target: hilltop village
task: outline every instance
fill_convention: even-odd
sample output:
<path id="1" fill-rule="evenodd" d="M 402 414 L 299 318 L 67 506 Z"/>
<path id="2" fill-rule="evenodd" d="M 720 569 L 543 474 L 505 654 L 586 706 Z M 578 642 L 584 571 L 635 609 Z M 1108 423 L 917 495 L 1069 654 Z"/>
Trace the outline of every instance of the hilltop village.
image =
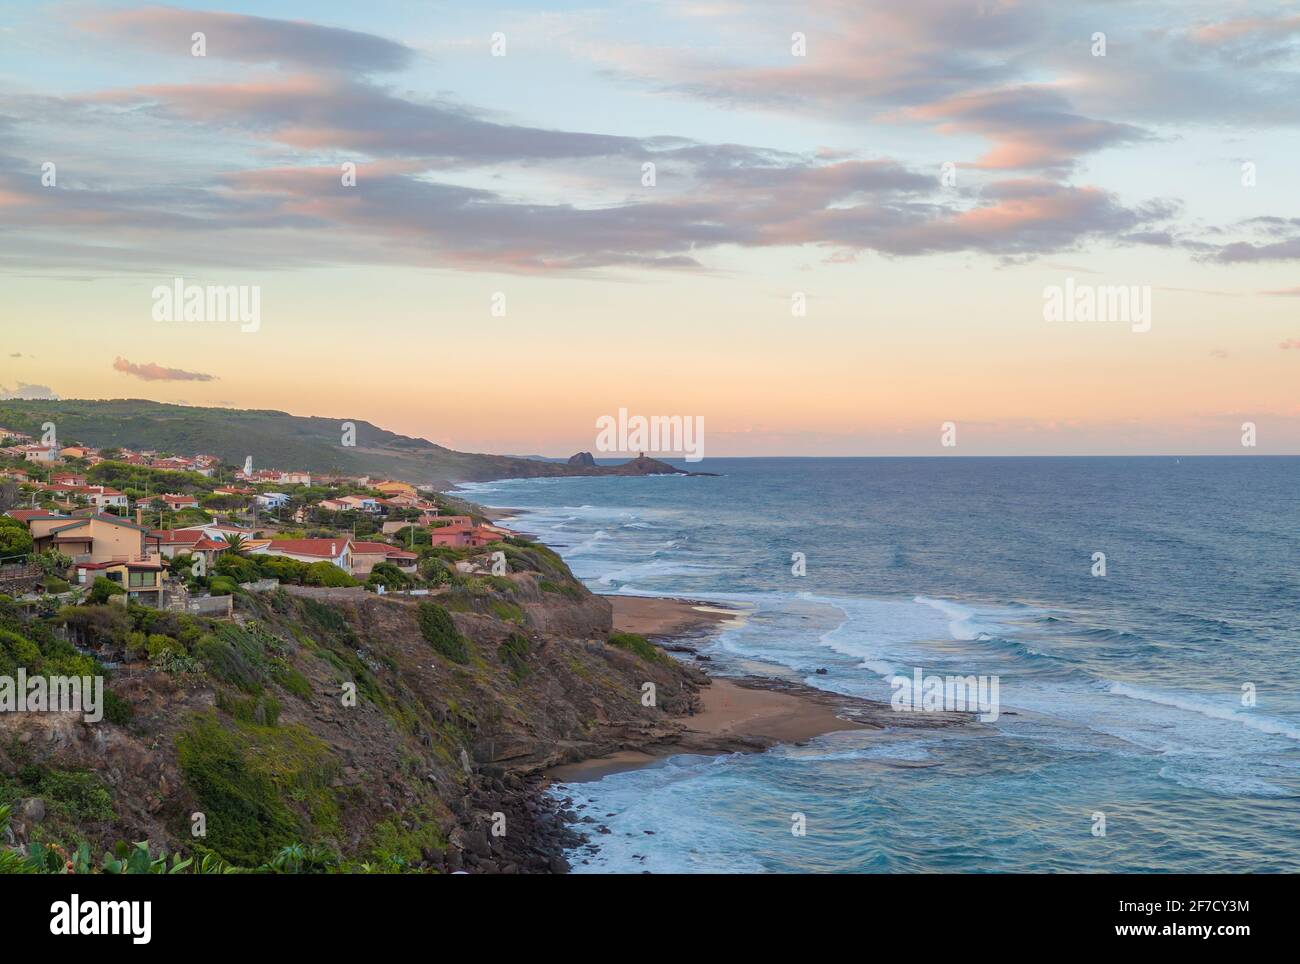
<path id="1" fill-rule="evenodd" d="M 229 610 L 228 597 L 248 585 L 283 584 L 341 588 L 361 585 L 376 592 L 419 592 L 446 582 L 450 573 L 490 569 L 490 560 L 475 563 L 476 552 L 511 535 L 460 503 L 403 480 L 224 464 L 217 456 L 41 444 L 23 433 L 0 428 L 0 592 L 19 598 L 64 597 L 59 600 L 120 595 L 142 605 L 209 613 Z"/>

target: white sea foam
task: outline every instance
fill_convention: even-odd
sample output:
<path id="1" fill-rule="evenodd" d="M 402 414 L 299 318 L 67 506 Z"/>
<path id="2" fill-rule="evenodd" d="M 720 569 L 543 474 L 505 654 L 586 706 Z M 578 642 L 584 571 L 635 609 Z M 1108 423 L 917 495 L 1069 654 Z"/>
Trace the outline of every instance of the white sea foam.
<path id="1" fill-rule="evenodd" d="M 1264 734 L 1282 736 L 1288 739 L 1300 741 L 1300 729 L 1289 723 L 1256 713 L 1251 710 L 1187 695 L 1167 693 L 1120 682 L 1111 682 L 1108 691 L 1113 694 L 1170 707 L 1207 717 L 1212 719 L 1232 722 Z"/>

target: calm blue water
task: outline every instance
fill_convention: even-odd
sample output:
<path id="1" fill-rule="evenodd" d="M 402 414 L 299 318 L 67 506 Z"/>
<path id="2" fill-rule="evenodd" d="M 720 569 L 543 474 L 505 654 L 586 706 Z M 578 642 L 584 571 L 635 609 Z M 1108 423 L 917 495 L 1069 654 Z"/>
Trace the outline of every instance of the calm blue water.
<path id="1" fill-rule="evenodd" d="M 922 667 L 927 673 L 998 676 L 1002 717 L 975 729 L 840 733 L 755 755 L 673 758 L 659 766 L 562 788 L 614 832 L 595 838 L 602 849 L 571 854 L 579 871 L 1300 871 L 1300 458 L 946 459 L 711 459 L 695 467 L 721 476 L 505 481 L 464 487 L 479 502 L 530 509 L 517 524 L 555 546 L 594 591 L 682 595 L 730 603 L 746 613 L 707 647 L 720 673 L 770 672 L 843 693 L 889 700 L 888 677 Z M 1091 575 L 1096 551 L 1106 553 L 1106 577 Z M 791 555 L 805 554 L 807 575 L 793 576 Z M 1254 684 L 1258 704 L 1242 706 L 1242 684 Z M 793 813 L 806 816 L 807 835 L 791 834 Z M 1093 835 L 1095 812 L 1105 813 L 1106 836 Z"/>

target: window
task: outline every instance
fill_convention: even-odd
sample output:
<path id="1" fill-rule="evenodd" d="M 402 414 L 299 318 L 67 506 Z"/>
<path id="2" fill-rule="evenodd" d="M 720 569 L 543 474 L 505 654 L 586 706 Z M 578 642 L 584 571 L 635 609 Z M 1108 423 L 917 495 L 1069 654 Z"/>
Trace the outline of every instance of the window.
<path id="1" fill-rule="evenodd" d="M 153 572 L 131 572 L 129 575 L 129 586 L 133 588 L 140 587 L 151 587 L 156 585 L 157 574 Z"/>

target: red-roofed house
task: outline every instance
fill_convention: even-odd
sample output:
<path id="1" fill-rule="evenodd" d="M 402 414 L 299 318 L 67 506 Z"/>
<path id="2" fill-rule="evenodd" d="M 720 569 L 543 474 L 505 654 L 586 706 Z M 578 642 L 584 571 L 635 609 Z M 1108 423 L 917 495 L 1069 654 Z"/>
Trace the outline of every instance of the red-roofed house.
<path id="1" fill-rule="evenodd" d="M 465 547 L 481 547 L 500 540 L 504 537 L 502 531 L 492 527 L 477 525 L 464 526 L 452 525 L 430 530 L 431 545 L 436 546 Z"/>
<path id="2" fill-rule="evenodd" d="M 123 493 L 110 487 L 99 485 L 86 486 L 85 493 L 90 502 L 101 509 L 112 507 L 129 508 L 129 498 Z"/>
<path id="3" fill-rule="evenodd" d="M 390 497 L 399 494 L 403 494 L 413 496 L 417 494 L 414 486 L 408 483 L 392 480 L 385 480 L 373 483 L 370 487 Z"/>
<path id="4" fill-rule="evenodd" d="M 198 500 L 191 496 L 167 493 L 162 495 L 161 498 L 165 505 L 171 510 L 176 511 L 187 508 L 198 508 L 199 504 Z"/>
<path id="5" fill-rule="evenodd" d="M 319 538 L 317 539 L 295 539 L 273 540 L 265 545 L 253 549 L 251 554 L 261 554 L 286 557 L 309 563 L 328 561 L 349 574 L 352 569 L 352 544 L 349 538 Z"/>
<path id="6" fill-rule="evenodd" d="M 368 542 L 352 542 L 352 566 L 351 573 L 354 577 L 363 578 L 380 562 L 389 562 L 408 573 L 415 573 L 419 557 L 417 553 L 407 551 L 386 543 Z"/>
<path id="7" fill-rule="evenodd" d="M 165 558 L 172 559 L 179 555 L 203 555 L 209 568 L 215 563 L 217 557 L 220 553 L 229 549 L 229 544 L 223 539 L 211 539 L 201 530 L 179 529 L 181 530 L 154 530 L 152 536 L 158 539 L 159 550 Z"/>
<path id="8" fill-rule="evenodd" d="M 33 518 L 66 518 L 50 512 L 44 509 L 10 509 L 5 514 L 28 525 Z"/>

